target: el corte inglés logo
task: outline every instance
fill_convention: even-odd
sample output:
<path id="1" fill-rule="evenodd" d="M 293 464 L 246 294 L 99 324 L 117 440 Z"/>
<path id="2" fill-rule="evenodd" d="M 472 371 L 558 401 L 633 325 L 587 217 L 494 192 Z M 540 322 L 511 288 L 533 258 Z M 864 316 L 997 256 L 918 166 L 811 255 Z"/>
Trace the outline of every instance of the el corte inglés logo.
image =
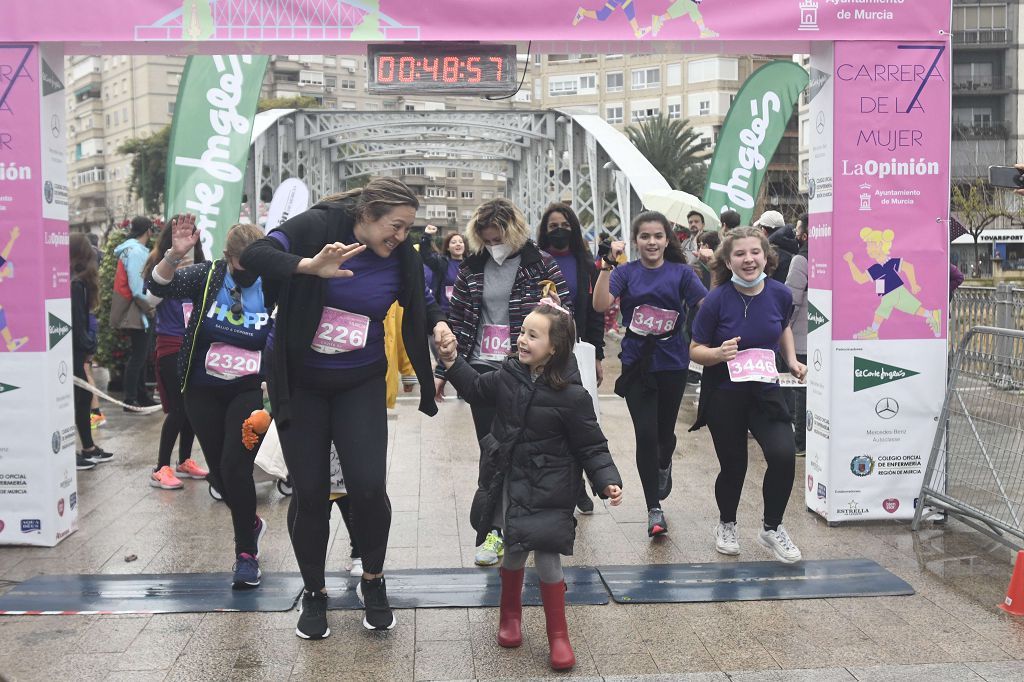
<path id="1" fill-rule="evenodd" d="M 822 327 L 829 322 L 828 318 L 810 302 L 808 300 L 808 333 L 813 332 Z"/>
<path id="2" fill-rule="evenodd" d="M 854 356 L 854 392 L 868 389 L 918 375 L 918 372 Z"/>
<path id="3" fill-rule="evenodd" d="M 19 387 L 1 382 L 0 383 L 0 395 L 13 391 L 18 389 Z"/>
<path id="4" fill-rule="evenodd" d="M 71 326 L 53 314 L 49 312 L 48 319 L 49 348 L 52 349 L 71 331 Z"/>

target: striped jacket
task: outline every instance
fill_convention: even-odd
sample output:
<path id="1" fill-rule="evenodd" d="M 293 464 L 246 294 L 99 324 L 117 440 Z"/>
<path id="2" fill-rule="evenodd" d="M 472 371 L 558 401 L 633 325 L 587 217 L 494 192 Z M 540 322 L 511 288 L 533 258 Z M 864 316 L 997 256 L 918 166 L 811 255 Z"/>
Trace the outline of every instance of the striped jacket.
<path id="1" fill-rule="evenodd" d="M 541 297 L 540 281 L 547 280 L 554 282 L 562 305 L 571 311 L 573 304 L 567 284 L 554 258 L 537 247 L 531 240 L 520 251 L 520 262 L 510 296 L 509 306 L 510 338 L 511 348 L 515 349 L 523 321 L 539 302 Z M 458 341 L 458 354 L 468 360 L 477 341 L 477 333 L 482 314 L 482 303 L 484 280 L 484 267 L 490 254 L 485 251 L 466 258 L 462 263 L 450 302 L 449 323 Z M 443 377 L 443 366 L 439 365 L 437 375 Z"/>

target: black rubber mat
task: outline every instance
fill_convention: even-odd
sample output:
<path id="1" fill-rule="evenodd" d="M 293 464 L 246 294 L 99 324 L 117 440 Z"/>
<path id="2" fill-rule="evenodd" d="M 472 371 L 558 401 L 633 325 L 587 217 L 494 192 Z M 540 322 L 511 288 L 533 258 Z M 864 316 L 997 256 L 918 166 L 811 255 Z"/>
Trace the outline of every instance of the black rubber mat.
<path id="1" fill-rule="evenodd" d="M 497 568 L 457 568 L 453 569 L 423 569 L 390 571 L 386 574 L 388 598 L 392 607 L 400 609 L 417 608 L 457 608 L 498 607 L 500 595 L 500 576 Z M 568 604 L 585 605 L 601 605 L 609 603 L 609 595 L 597 571 L 588 567 L 567 567 L 563 569 L 567 585 L 566 600 Z M 360 609 L 361 605 L 355 593 L 358 578 L 336 573 L 327 575 L 327 587 L 330 598 L 328 609 Z M 534 607 L 541 604 L 537 574 L 529 567 L 526 572 L 522 604 Z"/>
<path id="2" fill-rule="evenodd" d="M 69 575 L 42 575 L 29 579 L 0 596 L 0 614 L 11 615 L 19 614 L 36 615 L 189 613 L 227 611 L 254 612 L 283 612 L 293 608 L 302 588 L 302 580 L 298 574 L 269 574 L 264 576 L 258 589 L 232 590 L 230 573 L 209 574 Z"/>
<path id="3" fill-rule="evenodd" d="M 789 565 L 771 561 L 660 565 L 606 566 L 597 568 L 616 603 L 674 603 L 879 596 L 909 595 L 915 592 L 909 584 L 868 559 L 803 561 Z"/>

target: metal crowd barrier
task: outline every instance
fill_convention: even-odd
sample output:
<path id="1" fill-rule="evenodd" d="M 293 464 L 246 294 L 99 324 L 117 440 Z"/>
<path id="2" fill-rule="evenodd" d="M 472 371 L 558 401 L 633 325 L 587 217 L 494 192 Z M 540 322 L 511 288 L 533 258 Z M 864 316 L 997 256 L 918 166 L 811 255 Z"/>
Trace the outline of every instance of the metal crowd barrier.
<path id="1" fill-rule="evenodd" d="M 1024 548 L 1024 331 L 983 326 L 971 328 L 963 338 L 950 369 L 949 384 L 912 525 L 916 532 L 922 520 L 936 513 L 946 512 L 972 528 L 1014 548 Z"/>

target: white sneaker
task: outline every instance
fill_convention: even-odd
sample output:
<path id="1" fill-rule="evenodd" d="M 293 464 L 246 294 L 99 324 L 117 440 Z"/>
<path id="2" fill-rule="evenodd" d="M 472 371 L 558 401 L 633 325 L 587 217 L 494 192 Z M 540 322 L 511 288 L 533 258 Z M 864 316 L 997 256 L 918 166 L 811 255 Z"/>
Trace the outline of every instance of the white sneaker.
<path id="1" fill-rule="evenodd" d="M 740 554 L 740 548 L 737 536 L 737 526 L 736 522 L 723 523 L 719 522 L 715 532 L 716 550 L 720 553 L 726 555 L 735 556 Z"/>
<path id="2" fill-rule="evenodd" d="M 361 558 L 354 558 L 352 561 L 352 565 L 350 569 L 349 568 L 349 573 L 351 576 L 360 577 L 363 575 L 363 564 Z"/>
<path id="3" fill-rule="evenodd" d="M 778 560 L 784 563 L 790 564 L 801 560 L 802 556 L 801 552 L 793 542 L 782 525 L 779 525 L 778 529 L 773 531 L 767 531 L 763 530 L 759 532 L 758 539 L 759 543 L 773 552 Z"/>

